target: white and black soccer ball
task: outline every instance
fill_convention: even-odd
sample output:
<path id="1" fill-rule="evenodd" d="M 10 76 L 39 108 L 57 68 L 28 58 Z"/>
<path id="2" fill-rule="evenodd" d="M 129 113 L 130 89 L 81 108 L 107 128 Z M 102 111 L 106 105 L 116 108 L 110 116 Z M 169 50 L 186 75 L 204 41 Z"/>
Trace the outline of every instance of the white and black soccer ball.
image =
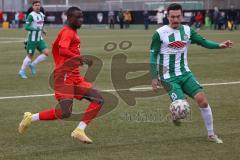
<path id="1" fill-rule="evenodd" d="M 170 110 L 173 120 L 182 119 L 186 118 L 187 116 L 190 112 L 190 107 L 187 101 L 185 100 L 177 100 L 173 102 L 172 102 L 170 106 Z"/>

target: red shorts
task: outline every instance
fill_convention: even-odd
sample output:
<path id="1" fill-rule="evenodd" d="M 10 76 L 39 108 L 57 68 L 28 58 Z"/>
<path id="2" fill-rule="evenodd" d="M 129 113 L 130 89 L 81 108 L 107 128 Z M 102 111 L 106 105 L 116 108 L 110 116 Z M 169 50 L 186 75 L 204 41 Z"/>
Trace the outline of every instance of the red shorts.
<path id="1" fill-rule="evenodd" d="M 55 82 L 54 87 L 55 93 L 55 97 L 57 100 L 62 99 L 71 99 L 75 98 L 76 99 L 81 100 L 86 93 L 93 87 L 92 83 L 86 81 L 83 76 L 77 75 L 70 75 L 65 78 L 64 83 L 60 84 Z"/>

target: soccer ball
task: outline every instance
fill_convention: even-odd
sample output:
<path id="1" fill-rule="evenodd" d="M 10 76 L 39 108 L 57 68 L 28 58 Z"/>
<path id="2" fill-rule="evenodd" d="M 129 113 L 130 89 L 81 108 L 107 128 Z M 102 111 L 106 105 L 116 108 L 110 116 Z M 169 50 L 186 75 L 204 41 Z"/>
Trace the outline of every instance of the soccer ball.
<path id="1" fill-rule="evenodd" d="M 185 100 L 177 100 L 173 102 L 172 102 L 170 106 L 170 110 L 173 120 L 182 119 L 186 118 L 188 114 L 190 111 L 190 107 L 187 101 Z"/>

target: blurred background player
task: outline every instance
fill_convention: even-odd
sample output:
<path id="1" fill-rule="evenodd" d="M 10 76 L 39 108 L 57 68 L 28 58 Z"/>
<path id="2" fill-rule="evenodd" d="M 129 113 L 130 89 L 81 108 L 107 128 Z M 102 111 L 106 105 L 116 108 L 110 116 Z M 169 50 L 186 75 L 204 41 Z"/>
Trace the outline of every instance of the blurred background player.
<path id="1" fill-rule="evenodd" d="M 68 24 L 67 23 L 67 18 L 66 11 L 64 11 L 65 12 L 62 12 L 61 16 L 63 26 L 64 25 Z"/>
<path id="2" fill-rule="evenodd" d="M 130 24 L 132 21 L 132 16 L 130 10 L 125 10 L 123 14 L 123 18 L 124 24 L 126 29 L 129 29 L 130 28 Z"/>
<path id="3" fill-rule="evenodd" d="M 203 22 L 203 16 L 201 12 L 200 11 L 198 12 L 197 13 L 195 17 L 195 26 L 197 31 L 200 30 L 201 27 Z"/>
<path id="4" fill-rule="evenodd" d="M 33 10 L 27 17 L 25 28 L 28 32 L 27 43 L 26 45 L 27 55 L 23 61 L 23 63 L 19 72 L 19 76 L 23 79 L 27 79 L 26 72 L 26 67 L 30 67 L 33 76 L 36 74 L 36 65 L 41 62 L 45 60 L 49 54 L 49 50 L 47 49 L 47 45 L 45 41 L 43 39 L 42 34 L 46 34 L 46 30 L 45 32 L 43 28 L 44 26 L 44 15 L 41 11 L 41 3 L 39 0 L 35 0 L 32 4 L 32 8 Z M 40 51 L 41 54 L 32 62 L 34 54 L 36 49 Z"/>
<path id="5" fill-rule="evenodd" d="M 222 140 L 217 137 L 214 132 L 213 125 L 213 118 L 211 108 L 205 95 L 202 87 L 196 79 L 190 70 L 188 66 L 187 57 L 187 50 L 190 43 L 195 43 L 209 49 L 228 48 L 232 47 L 232 42 L 228 40 L 221 43 L 220 44 L 212 41 L 207 40 L 200 35 L 187 25 L 181 25 L 182 20 L 183 18 L 181 5 L 175 3 L 168 6 L 168 17 L 170 24 L 164 26 L 157 29 L 152 38 L 150 57 L 152 80 L 152 87 L 154 91 L 157 91 L 159 84 L 158 76 L 159 76 L 162 84 L 170 96 L 172 101 L 181 100 L 186 99 L 185 94 L 189 96 L 194 99 L 197 103 L 199 107 L 206 127 L 208 132 L 208 136 L 209 140 L 218 143 L 223 143 Z M 174 124 L 179 124 L 180 122 L 178 119 Z M 156 69 L 159 68 L 159 71 Z"/>
<path id="6" fill-rule="evenodd" d="M 144 24 L 144 29 L 147 30 L 149 29 L 149 25 L 150 19 L 149 18 L 149 14 L 147 10 L 144 10 L 143 14 Z"/>
<path id="7" fill-rule="evenodd" d="M 33 6 L 29 7 L 26 13 L 26 18 L 33 10 Z M 43 7 L 41 5 L 40 7 L 40 13 L 41 11 L 44 15 L 45 13 L 45 11 Z"/>
<path id="8" fill-rule="evenodd" d="M 83 99 L 83 98 L 91 102 L 90 103 L 83 116 L 81 121 L 77 127 L 72 133 L 71 136 L 81 142 L 86 143 L 92 143 L 92 139 L 88 138 L 84 131 L 87 125 L 96 117 L 102 106 L 104 101 L 102 97 L 98 91 L 92 88 L 92 84 L 88 82 L 80 75 L 80 71 L 78 66 L 84 64 L 91 65 L 92 61 L 89 59 L 80 56 L 80 39 L 77 34 L 77 30 L 81 27 L 83 20 L 83 13 L 79 8 L 75 7 L 70 7 L 67 12 L 67 20 L 68 24 L 62 28 L 53 44 L 53 56 L 55 64 L 54 79 L 54 84 L 55 96 L 59 103 L 59 106 L 55 108 L 34 114 L 27 112 L 24 115 L 23 119 L 19 125 L 19 132 L 22 133 L 27 129 L 32 122 L 37 121 L 41 121 L 61 119 L 67 118 L 71 117 L 73 101 L 74 98 L 79 100 Z"/>
<path id="9" fill-rule="evenodd" d="M 227 27 L 227 18 L 225 14 L 225 12 L 221 11 L 220 14 L 218 21 L 218 29 L 221 30 L 225 30 Z"/>
<path id="10" fill-rule="evenodd" d="M 214 7 L 214 8 L 212 20 L 213 25 L 213 29 L 216 30 L 218 29 L 219 25 L 219 20 L 220 14 L 219 10 L 217 6 Z"/>
<path id="11" fill-rule="evenodd" d="M 158 26 L 161 27 L 163 23 L 163 11 L 160 9 L 158 9 L 158 11 L 156 15 L 157 21 Z"/>
<path id="12" fill-rule="evenodd" d="M 4 11 L 0 10 L 0 27 L 2 27 L 3 19 L 3 12 Z"/>
<path id="13" fill-rule="evenodd" d="M 119 23 L 120 29 L 123 29 L 124 23 L 124 12 L 122 8 L 121 7 L 118 13 L 117 18 Z"/>
<path id="14" fill-rule="evenodd" d="M 237 18 L 237 14 L 236 10 L 235 10 L 233 5 L 231 5 L 230 8 L 231 8 L 228 12 L 227 18 L 227 22 L 228 26 L 227 24 L 228 27 L 227 28 L 232 31 L 233 29 L 237 29 L 236 25 L 237 26 L 236 20 Z"/>
<path id="15" fill-rule="evenodd" d="M 108 14 L 108 21 L 109 27 L 110 29 L 114 29 L 115 21 L 115 15 L 114 11 L 109 11 Z"/>

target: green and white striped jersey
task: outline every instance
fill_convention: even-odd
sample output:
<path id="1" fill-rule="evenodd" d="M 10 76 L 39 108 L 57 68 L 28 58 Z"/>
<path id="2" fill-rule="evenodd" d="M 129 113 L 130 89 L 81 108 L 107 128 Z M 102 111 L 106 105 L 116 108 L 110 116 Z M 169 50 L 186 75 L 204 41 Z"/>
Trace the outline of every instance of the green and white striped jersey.
<path id="1" fill-rule="evenodd" d="M 215 42 L 207 40 L 201 36 L 191 28 L 186 25 L 180 25 L 179 29 L 174 29 L 167 25 L 164 26 L 157 29 L 153 36 L 151 45 L 150 56 L 151 70 L 152 78 L 158 78 L 159 75 L 162 80 L 182 75 L 186 72 L 190 72 L 188 65 L 187 56 L 188 52 L 188 48 L 191 43 L 195 43 L 207 48 L 219 48 L 219 44 Z"/>
<path id="2" fill-rule="evenodd" d="M 33 42 L 37 42 L 41 40 L 43 40 L 42 34 L 42 30 L 44 25 L 44 19 L 45 15 L 41 12 L 38 13 L 33 11 L 34 12 L 32 12 L 28 15 L 25 28 L 28 32 L 27 40 Z"/>

